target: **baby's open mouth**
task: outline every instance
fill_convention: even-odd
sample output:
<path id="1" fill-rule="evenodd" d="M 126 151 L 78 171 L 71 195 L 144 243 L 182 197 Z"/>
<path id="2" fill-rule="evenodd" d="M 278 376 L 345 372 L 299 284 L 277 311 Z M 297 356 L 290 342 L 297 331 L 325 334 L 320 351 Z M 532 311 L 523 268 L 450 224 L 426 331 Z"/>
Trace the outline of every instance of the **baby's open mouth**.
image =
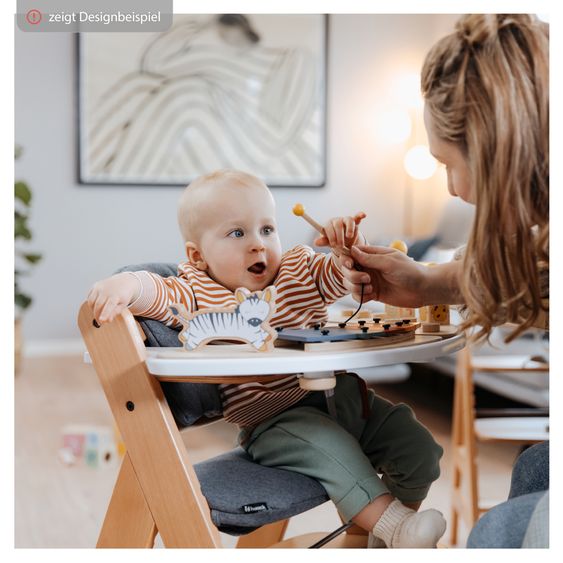
<path id="1" fill-rule="evenodd" d="M 262 274 L 265 270 L 267 265 L 263 262 L 258 262 L 250 266 L 247 270 L 250 272 L 254 274 Z"/>

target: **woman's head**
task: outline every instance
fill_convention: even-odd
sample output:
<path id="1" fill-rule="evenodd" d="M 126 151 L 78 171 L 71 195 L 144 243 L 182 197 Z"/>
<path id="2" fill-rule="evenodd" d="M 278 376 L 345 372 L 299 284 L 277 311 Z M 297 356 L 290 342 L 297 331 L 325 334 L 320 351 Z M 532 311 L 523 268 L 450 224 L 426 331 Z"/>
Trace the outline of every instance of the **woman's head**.
<path id="1" fill-rule="evenodd" d="M 506 319 L 522 318 L 521 329 L 531 325 L 541 309 L 541 284 L 537 262 L 548 263 L 549 179 L 549 91 L 548 26 L 531 15 L 479 15 L 465 15 L 457 23 L 455 32 L 439 41 L 427 55 L 422 71 L 422 92 L 425 99 L 425 116 L 432 151 L 460 157 L 447 173 L 450 192 L 476 204 L 475 224 L 466 251 L 463 290 L 470 313 L 469 324 L 481 325 L 487 334 L 493 325 Z M 455 172 L 461 170 L 461 182 L 456 182 Z"/>

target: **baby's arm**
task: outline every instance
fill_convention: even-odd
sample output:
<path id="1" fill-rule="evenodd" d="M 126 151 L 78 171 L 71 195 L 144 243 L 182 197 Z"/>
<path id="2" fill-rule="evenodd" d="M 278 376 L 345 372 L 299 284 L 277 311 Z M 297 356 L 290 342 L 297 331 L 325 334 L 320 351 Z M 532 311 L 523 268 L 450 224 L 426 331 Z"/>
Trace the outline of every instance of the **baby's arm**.
<path id="1" fill-rule="evenodd" d="M 196 306 L 192 288 L 185 278 L 171 276 L 166 278 L 146 271 L 124 272 L 95 283 L 88 295 L 88 302 L 93 306 L 94 316 L 99 323 L 111 322 L 122 310 L 128 307 L 134 315 L 142 316 L 164 322 L 170 326 L 179 326 L 178 322 L 171 314 L 167 307 L 173 303 L 181 303 L 189 310 L 195 310 Z"/>
<path id="2" fill-rule="evenodd" d="M 88 295 L 88 303 L 93 307 L 94 317 L 100 324 L 111 321 L 126 308 L 139 297 L 141 290 L 141 285 L 139 280 L 135 276 L 128 272 L 124 272 L 103 280 L 96 282 L 91 289 Z"/>
<path id="3" fill-rule="evenodd" d="M 326 303 L 331 303 L 349 293 L 344 284 L 344 279 L 341 267 L 341 260 L 345 257 L 352 245 L 365 241 L 365 237 L 359 232 L 358 225 L 366 215 L 361 212 L 352 217 L 336 217 L 327 222 L 323 229 L 325 234 L 315 240 L 315 244 L 319 246 L 330 246 L 334 252 L 327 254 L 319 253 L 312 255 L 309 263 L 311 274 L 320 293 Z"/>

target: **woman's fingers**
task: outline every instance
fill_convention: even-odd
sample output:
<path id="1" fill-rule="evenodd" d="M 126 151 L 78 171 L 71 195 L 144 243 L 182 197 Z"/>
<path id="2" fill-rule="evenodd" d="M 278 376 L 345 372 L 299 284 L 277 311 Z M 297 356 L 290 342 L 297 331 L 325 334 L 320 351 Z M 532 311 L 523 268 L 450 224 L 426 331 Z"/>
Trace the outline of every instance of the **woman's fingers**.
<path id="1" fill-rule="evenodd" d="M 343 273 L 345 278 L 353 284 L 357 284 L 358 285 L 370 283 L 371 279 L 369 274 L 365 272 L 359 271 L 349 267 L 343 264 L 342 267 Z M 349 260 L 346 256 L 345 260 Z"/>
<path id="2" fill-rule="evenodd" d="M 362 248 L 371 249 L 375 247 L 360 247 L 354 246 L 351 250 L 351 257 L 356 263 L 365 268 L 369 268 L 379 270 L 383 269 L 390 253 L 387 252 L 376 252 L 366 251 Z"/>

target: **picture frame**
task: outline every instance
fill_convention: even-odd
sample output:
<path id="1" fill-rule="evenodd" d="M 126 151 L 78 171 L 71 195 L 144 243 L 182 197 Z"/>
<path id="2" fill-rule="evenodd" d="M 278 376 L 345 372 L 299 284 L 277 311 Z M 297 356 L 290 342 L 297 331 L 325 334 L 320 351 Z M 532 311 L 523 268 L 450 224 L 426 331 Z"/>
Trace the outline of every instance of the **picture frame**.
<path id="1" fill-rule="evenodd" d="M 326 180 L 326 104 L 328 16 L 323 14 L 175 14 L 172 28 L 162 33 L 98 33 L 78 34 L 77 46 L 78 86 L 78 180 L 81 184 L 118 185 L 185 186 L 197 176 L 224 168 L 240 169 L 260 177 L 269 187 L 322 187 Z"/>

